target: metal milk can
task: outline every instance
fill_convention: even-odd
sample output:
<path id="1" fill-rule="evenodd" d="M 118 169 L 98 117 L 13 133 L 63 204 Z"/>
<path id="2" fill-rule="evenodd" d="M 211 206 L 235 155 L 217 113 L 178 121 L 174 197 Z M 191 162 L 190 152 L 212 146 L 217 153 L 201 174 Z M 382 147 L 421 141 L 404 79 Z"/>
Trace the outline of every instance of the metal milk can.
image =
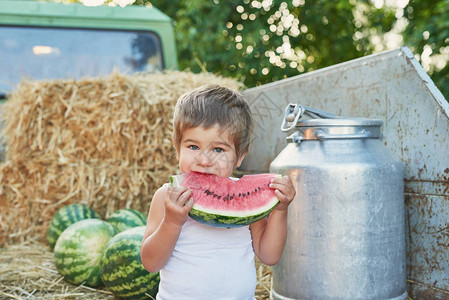
<path id="1" fill-rule="evenodd" d="M 388 152 L 381 141 L 381 120 L 357 118 L 341 118 L 331 114 L 296 104 L 288 104 L 281 130 L 295 132 L 287 138 L 288 144 L 270 165 L 270 172 L 290 175 L 296 189 L 296 197 L 289 207 L 287 243 L 281 260 L 273 269 L 273 299 L 288 299 L 315 300 L 338 299 L 382 300 L 387 299 L 407 299 L 406 280 L 406 265 L 403 178 L 403 164 Z"/>

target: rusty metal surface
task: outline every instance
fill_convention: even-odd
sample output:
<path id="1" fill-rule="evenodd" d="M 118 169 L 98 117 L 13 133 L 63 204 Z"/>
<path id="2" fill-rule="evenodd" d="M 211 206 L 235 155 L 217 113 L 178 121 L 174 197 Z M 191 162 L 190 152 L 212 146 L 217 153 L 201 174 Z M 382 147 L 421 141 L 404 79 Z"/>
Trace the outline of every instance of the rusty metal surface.
<path id="1" fill-rule="evenodd" d="M 394 50 L 372 55 L 305 74 L 244 91 L 244 95 L 252 108 L 256 125 L 251 149 L 240 170 L 247 172 L 267 172 L 270 163 L 286 145 L 285 139 L 287 135 L 280 130 L 284 110 L 288 103 L 296 103 L 347 117 L 361 117 L 381 119 L 384 123 L 382 130 L 384 136 L 383 142 L 390 151 L 404 163 L 406 208 L 407 274 L 410 295 L 419 299 L 425 294 L 425 299 L 449 299 L 449 117 L 449 105 L 440 92 L 416 60 L 408 48 L 401 48 Z"/>

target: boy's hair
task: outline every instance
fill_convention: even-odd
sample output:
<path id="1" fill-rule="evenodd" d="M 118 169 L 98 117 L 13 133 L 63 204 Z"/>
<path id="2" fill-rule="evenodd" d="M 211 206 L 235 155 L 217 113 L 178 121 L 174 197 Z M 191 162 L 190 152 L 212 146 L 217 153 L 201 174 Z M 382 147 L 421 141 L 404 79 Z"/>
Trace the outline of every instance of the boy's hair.
<path id="1" fill-rule="evenodd" d="M 240 157 L 248 150 L 250 142 L 250 134 L 252 130 L 252 120 L 250 108 L 240 93 L 226 87 L 214 84 L 202 86 L 184 94 L 179 98 L 174 109 L 173 126 L 173 142 L 178 154 L 183 130 L 199 126 L 208 128 L 216 124 L 220 126 L 222 130 L 227 130 L 235 147 L 237 157 Z"/>

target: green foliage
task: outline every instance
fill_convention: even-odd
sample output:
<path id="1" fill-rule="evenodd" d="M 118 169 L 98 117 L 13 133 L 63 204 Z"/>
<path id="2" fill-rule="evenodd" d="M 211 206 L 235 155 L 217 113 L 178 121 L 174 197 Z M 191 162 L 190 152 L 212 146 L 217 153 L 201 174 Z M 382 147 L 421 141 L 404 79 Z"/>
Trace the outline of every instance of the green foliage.
<path id="1" fill-rule="evenodd" d="M 176 1 L 152 0 L 152 4 L 172 18 L 177 23 L 175 27 L 180 69 L 187 68 L 195 72 L 204 70 L 240 79 L 249 87 L 271 82 L 373 53 L 374 49 L 370 41 L 371 36 L 390 29 L 395 20 L 393 12 L 386 9 L 381 10 L 374 7 L 370 1 L 349 1 L 345 0 L 331 1 L 323 0 L 307 1 L 303 0 L 285 1 L 216 0 Z M 137 4 L 145 3 L 141 0 Z M 358 14 L 353 13 L 357 10 Z"/>
<path id="2" fill-rule="evenodd" d="M 449 20 L 448 16 L 449 8 L 449 1 L 445 0 L 436 0 L 432 1 L 420 0 L 411 0 L 404 11 L 404 16 L 408 19 L 409 23 L 403 34 L 405 43 L 410 47 L 413 52 L 418 54 L 422 62 L 425 51 L 431 52 L 431 57 L 435 60 L 429 66 L 427 71 L 432 79 L 443 94 L 449 101 Z M 439 64 L 438 59 L 441 61 Z"/>
<path id="3" fill-rule="evenodd" d="M 197 0 L 193 1 L 175 0 L 135 0 L 134 5 L 152 4 L 174 20 L 180 69 L 189 69 L 194 72 L 205 70 L 213 73 L 236 78 L 244 82 L 247 87 L 252 87 L 325 67 L 387 49 L 383 38 L 386 33 L 395 31 L 394 26 L 404 20 L 408 24 L 403 32 L 399 32 L 403 37 L 404 45 L 410 47 L 442 93 L 449 99 L 449 21 L 447 14 L 449 7 L 449 0 L 411 0 L 404 8 L 387 6 L 375 7 L 375 0 L 284 0 Z M 387 3 L 390 1 L 376 1 L 376 3 Z"/>

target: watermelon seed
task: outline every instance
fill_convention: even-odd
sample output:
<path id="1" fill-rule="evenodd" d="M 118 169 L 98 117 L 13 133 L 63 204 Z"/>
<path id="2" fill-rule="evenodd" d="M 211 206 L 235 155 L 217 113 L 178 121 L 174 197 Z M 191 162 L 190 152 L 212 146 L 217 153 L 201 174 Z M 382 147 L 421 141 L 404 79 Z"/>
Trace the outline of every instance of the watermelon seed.
<path id="1" fill-rule="evenodd" d="M 245 193 L 240 193 L 237 195 L 234 193 L 233 195 L 227 194 L 224 196 L 220 196 L 209 190 L 208 189 L 203 192 L 207 195 L 211 195 L 214 197 L 212 198 L 222 199 L 222 197 L 224 201 L 233 200 L 233 199 L 238 197 L 240 198 L 249 197 L 251 194 L 256 193 L 260 191 L 265 190 L 265 187 L 258 187 L 254 189 L 254 192 L 249 192 L 249 191 Z M 268 185 L 269 184 L 265 185 L 268 186 Z"/>

